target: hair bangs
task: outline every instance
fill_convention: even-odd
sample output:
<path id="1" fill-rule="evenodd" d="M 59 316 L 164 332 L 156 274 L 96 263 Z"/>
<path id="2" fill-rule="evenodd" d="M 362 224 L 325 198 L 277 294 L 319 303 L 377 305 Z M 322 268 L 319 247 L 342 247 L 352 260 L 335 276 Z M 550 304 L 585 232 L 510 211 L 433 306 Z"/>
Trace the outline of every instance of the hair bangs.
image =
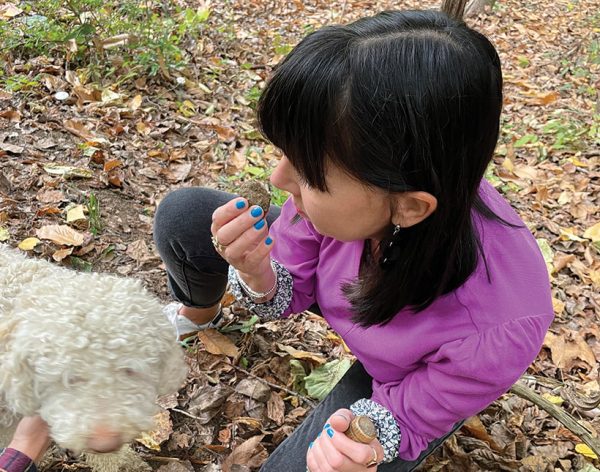
<path id="1" fill-rule="evenodd" d="M 323 191 L 327 191 L 326 175 L 326 163 L 334 148 L 338 153 L 340 149 L 339 134 L 339 114 L 343 106 L 344 85 L 348 75 L 343 72 L 347 70 L 344 50 L 350 39 L 349 35 L 339 27 L 334 26 L 325 28 L 306 37 L 278 66 L 259 99 L 257 111 L 259 125 L 264 136 L 276 146 L 281 149 L 300 176 L 308 185 Z"/>

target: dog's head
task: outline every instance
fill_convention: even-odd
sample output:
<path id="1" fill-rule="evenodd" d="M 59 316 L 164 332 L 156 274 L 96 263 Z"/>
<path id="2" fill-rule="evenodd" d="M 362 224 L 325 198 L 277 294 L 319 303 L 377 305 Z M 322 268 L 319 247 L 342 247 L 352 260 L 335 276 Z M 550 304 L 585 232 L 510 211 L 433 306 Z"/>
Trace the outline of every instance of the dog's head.
<path id="1" fill-rule="evenodd" d="M 19 320 L 12 330 L 0 374 L 6 377 L 0 383 L 7 405 L 15 412 L 22 415 L 38 413 L 48 422 L 53 438 L 62 446 L 78 451 L 86 448 L 95 435 L 108 432 L 118 438 L 118 442 L 128 442 L 141 432 L 152 427 L 152 417 L 157 412 L 156 396 L 177 391 L 184 381 L 187 370 L 181 349 L 174 340 L 173 329 L 162 314 L 159 302 L 144 290 L 139 281 L 104 275 L 75 273 L 71 271 L 62 271 L 49 283 L 40 279 L 28 299 L 15 304 Z"/>

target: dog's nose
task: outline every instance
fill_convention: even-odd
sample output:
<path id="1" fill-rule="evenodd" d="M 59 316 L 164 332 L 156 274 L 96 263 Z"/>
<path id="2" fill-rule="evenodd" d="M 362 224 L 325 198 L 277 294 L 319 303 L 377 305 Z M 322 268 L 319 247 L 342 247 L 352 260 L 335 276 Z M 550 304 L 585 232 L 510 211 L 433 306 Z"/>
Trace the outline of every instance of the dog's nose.
<path id="1" fill-rule="evenodd" d="M 112 452 L 120 449 L 123 443 L 121 435 L 104 427 L 97 427 L 87 442 L 87 448 L 95 452 L 102 453 Z"/>

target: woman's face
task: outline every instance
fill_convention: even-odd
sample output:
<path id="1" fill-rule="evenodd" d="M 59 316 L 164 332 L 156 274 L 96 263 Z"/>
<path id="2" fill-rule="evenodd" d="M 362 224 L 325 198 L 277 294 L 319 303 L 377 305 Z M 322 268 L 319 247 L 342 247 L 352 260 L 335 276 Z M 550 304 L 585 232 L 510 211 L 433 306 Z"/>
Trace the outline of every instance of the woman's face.
<path id="1" fill-rule="evenodd" d="M 311 223 L 320 234 L 342 241 L 349 241 L 369 239 L 381 239 L 391 223 L 392 209 L 391 201 L 388 194 L 381 189 L 365 186 L 335 166 L 327 164 L 326 177 L 329 192 L 324 192 L 308 186 L 299 175 L 288 159 L 284 156 L 280 161 L 271 176 L 270 180 L 273 185 L 290 193 L 299 214 Z"/>

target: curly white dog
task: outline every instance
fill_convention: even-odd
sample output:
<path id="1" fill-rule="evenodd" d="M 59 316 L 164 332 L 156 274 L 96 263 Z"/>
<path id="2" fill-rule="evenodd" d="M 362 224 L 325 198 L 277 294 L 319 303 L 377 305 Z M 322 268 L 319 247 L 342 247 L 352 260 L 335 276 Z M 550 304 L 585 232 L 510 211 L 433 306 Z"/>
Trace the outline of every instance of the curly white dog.
<path id="1" fill-rule="evenodd" d="M 173 340 L 173 328 L 162 315 L 159 301 L 144 290 L 140 281 L 104 274 L 75 272 L 44 261 L 26 257 L 20 252 L 0 244 L 0 423 L 8 424 L 20 416 L 38 414 L 49 424 L 52 438 L 61 446 L 78 452 L 87 449 L 99 452 L 113 451 L 153 426 L 153 415 L 157 412 L 156 396 L 176 391 L 183 383 L 187 370 L 181 349 Z"/>

